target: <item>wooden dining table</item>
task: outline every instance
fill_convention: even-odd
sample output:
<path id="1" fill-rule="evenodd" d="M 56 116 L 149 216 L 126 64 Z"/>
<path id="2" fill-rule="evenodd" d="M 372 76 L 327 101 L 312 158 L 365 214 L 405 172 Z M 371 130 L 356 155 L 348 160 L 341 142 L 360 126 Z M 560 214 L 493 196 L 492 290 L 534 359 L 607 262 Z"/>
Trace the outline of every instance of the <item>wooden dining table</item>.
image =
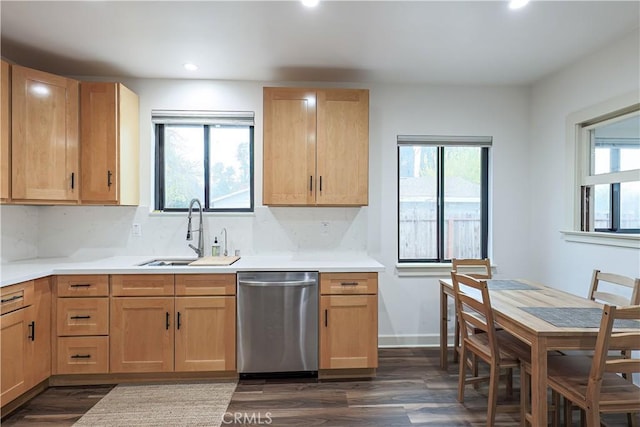
<path id="1" fill-rule="evenodd" d="M 525 280 L 488 280 L 489 292 L 495 321 L 500 327 L 530 346 L 531 350 L 531 394 L 532 426 L 548 426 L 547 383 L 547 353 L 554 350 L 585 349 L 594 349 L 599 327 L 602 305 L 593 301 L 553 288 Z M 441 317 L 440 325 L 441 367 L 447 369 L 448 347 L 447 327 L 448 313 L 448 298 L 454 295 L 451 279 L 440 279 Z M 552 316 L 546 320 L 542 320 L 546 316 Z"/>

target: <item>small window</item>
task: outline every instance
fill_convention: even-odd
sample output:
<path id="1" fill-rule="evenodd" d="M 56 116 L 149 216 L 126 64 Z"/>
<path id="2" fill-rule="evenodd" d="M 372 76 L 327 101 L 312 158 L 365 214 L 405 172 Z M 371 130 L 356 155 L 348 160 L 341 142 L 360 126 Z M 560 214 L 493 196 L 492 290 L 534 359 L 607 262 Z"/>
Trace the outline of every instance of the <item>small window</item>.
<path id="1" fill-rule="evenodd" d="M 455 258 L 486 258 L 488 250 L 488 160 L 491 138 L 418 136 L 398 136 L 398 262 L 445 262 Z"/>
<path id="2" fill-rule="evenodd" d="M 582 211 L 581 231 L 590 231 L 620 233 L 640 233 L 640 112 L 635 111 L 618 113 L 603 119 L 582 124 L 581 145 L 588 154 L 583 157 L 586 164 L 582 166 L 583 173 L 581 185 Z"/>
<path id="3" fill-rule="evenodd" d="M 192 113 L 186 112 L 154 112 L 156 145 L 155 208 L 159 211 L 186 211 L 191 199 L 196 198 L 202 202 L 204 211 L 217 212 L 240 212 L 253 211 L 254 203 L 253 167 L 254 137 L 253 113 L 241 115 L 229 113 L 205 112 Z"/>

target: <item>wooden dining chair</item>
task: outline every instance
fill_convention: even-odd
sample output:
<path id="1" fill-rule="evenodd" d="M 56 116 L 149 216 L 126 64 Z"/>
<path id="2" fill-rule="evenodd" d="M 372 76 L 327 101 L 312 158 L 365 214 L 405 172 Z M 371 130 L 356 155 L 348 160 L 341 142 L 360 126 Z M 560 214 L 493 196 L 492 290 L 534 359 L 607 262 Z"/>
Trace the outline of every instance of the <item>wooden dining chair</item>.
<path id="1" fill-rule="evenodd" d="M 518 341 L 504 331 L 496 330 L 486 281 L 481 280 L 452 271 L 451 273 L 458 318 L 461 332 L 461 344 L 460 361 L 466 360 L 467 352 L 471 352 L 490 366 L 487 418 L 487 426 L 493 426 L 495 421 L 499 381 L 501 369 L 507 369 L 507 394 L 512 395 L 512 370 L 519 366 L 518 358 L 508 350 L 503 341 L 510 340 Z M 458 400 L 464 403 L 464 392 L 466 384 L 473 384 L 487 379 L 475 375 L 469 378 L 466 377 L 467 364 L 460 362 L 459 368 Z M 473 330 L 480 330 L 485 333 L 472 333 Z"/>
<path id="2" fill-rule="evenodd" d="M 491 279 L 492 277 L 491 263 L 489 258 L 480 259 L 466 258 L 452 258 L 452 270 L 460 274 L 464 274 L 479 279 Z M 457 321 L 457 314 L 455 315 L 454 338 L 454 362 L 458 362 L 460 350 L 460 327 Z M 472 359 L 470 363 L 475 375 L 477 375 L 477 363 Z"/>
<path id="3" fill-rule="evenodd" d="M 617 274 L 602 272 L 596 269 L 593 271 L 589 294 L 589 298 L 595 301 L 612 305 L 623 306 L 640 304 L 640 278 L 633 278 Z"/>
<path id="4" fill-rule="evenodd" d="M 614 322 L 618 319 L 640 321 L 640 305 L 621 307 L 605 304 L 603 311 L 593 358 L 581 355 L 569 355 L 548 359 L 548 382 L 550 387 L 585 412 L 587 427 L 599 427 L 602 413 L 640 413 L 640 387 L 618 374 L 629 374 L 640 373 L 640 358 L 634 357 L 633 352 L 640 350 L 640 328 L 634 327 L 624 332 L 613 332 Z M 630 349 L 627 358 L 622 358 L 618 355 L 612 355 L 610 350 Z M 573 366 L 572 370 L 563 368 L 563 366 Z"/>

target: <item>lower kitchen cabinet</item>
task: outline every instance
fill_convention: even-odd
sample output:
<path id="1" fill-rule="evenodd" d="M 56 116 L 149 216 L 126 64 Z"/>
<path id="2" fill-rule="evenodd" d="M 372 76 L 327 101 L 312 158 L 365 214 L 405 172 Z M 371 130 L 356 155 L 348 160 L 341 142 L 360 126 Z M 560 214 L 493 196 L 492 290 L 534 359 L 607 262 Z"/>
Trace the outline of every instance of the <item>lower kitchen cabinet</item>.
<path id="1" fill-rule="evenodd" d="M 376 368 L 378 364 L 377 338 L 378 334 L 377 273 L 322 273 L 320 277 L 321 286 L 320 307 L 320 352 L 319 369 L 351 369 Z"/>
<path id="2" fill-rule="evenodd" d="M 176 318 L 175 353 L 175 371 L 230 371 L 235 370 L 235 328 L 236 310 L 235 296 L 223 296 L 221 297 L 177 297 L 175 302 Z"/>
<path id="3" fill-rule="evenodd" d="M 111 299 L 110 346 L 110 371 L 114 373 L 137 372 L 173 372 L 174 358 L 174 330 L 173 325 L 174 297 L 123 297 Z"/>
<path id="4" fill-rule="evenodd" d="M 0 320 L 0 356 L 1 360 L 0 391 L 0 400 L 3 406 L 48 378 L 51 373 L 51 290 L 49 277 L 5 287 L 1 289 L 2 313 Z"/>
<path id="5" fill-rule="evenodd" d="M 57 355 L 56 359 L 57 363 L 56 369 L 58 374 L 87 374 L 106 373 L 109 369 L 109 336 L 71 336 L 57 338 Z"/>

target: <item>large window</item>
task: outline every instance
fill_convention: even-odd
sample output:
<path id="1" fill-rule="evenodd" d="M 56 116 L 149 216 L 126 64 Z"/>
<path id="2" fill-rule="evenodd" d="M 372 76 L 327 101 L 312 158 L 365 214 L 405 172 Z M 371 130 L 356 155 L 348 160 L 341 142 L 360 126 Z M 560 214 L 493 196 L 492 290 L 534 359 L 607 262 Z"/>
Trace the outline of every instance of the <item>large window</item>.
<path id="1" fill-rule="evenodd" d="M 254 137 L 253 116 L 233 114 L 205 113 L 192 114 L 171 112 L 167 113 L 154 112 L 156 151 L 155 209 L 161 211 L 181 211 L 187 209 L 192 198 L 199 198 L 205 211 L 253 211 L 253 155 Z"/>
<path id="2" fill-rule="evenodd" d="M 488 246 L 488 158 L 491 141 L 489 137 L 398 136 L 398 262 L 442 262 L 457 258 L 487 258 Z"/>
<path id="3" fill-rule="evenodd" d="M 640 115 L 638 111 L 627 113 L 621 113 L 609 118 L 595 120 L 582 125 L 581 142 L 584 154 L 582 167 L 583 173 L 581 185 L 582 209 L 581 231 L 590 231 L 620 233 L 640 233 Z"/>

